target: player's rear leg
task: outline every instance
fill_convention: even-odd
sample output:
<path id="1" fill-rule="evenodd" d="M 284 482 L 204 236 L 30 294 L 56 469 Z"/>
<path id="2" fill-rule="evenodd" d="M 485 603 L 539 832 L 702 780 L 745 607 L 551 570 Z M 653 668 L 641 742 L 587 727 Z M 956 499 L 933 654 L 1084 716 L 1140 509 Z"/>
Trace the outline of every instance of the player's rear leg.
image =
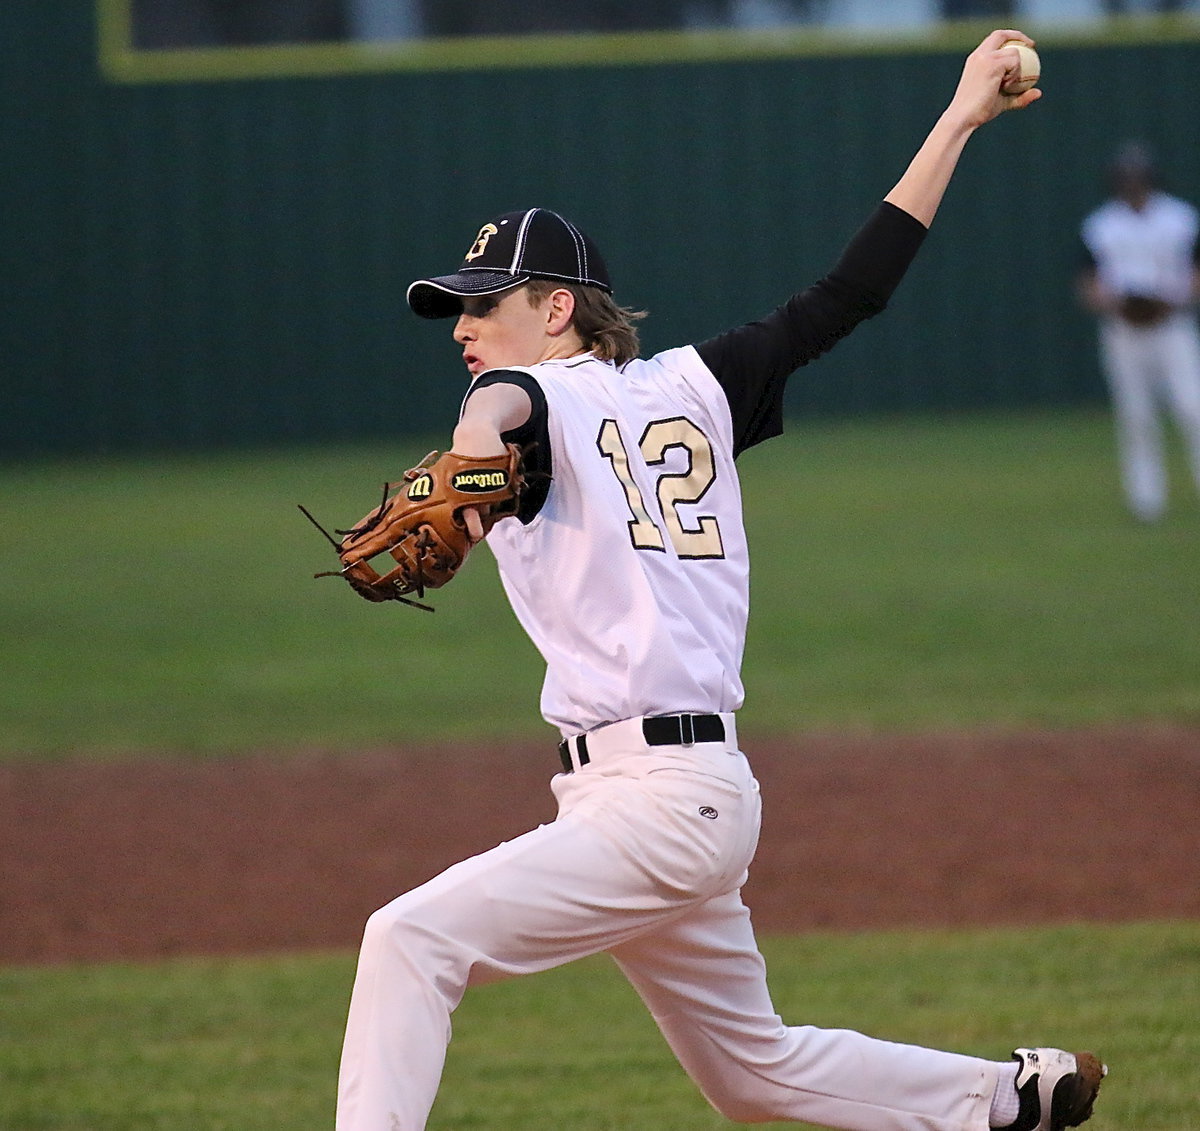
<path id="1" fill-rule="evenodd" d="M 998 1065 L 971 1057 L 878 1040 L 851 1031 L 786 1026 L 775 1011 L 767 986 L 765 963 L 758 951 L 748 913 L 737 892 L 711 900 L 669 924 L 613 950 L 613 956 L 650 1010 L 677 1058 L 713 1106 L 730 1120 L 747 1123 L 788 1120 L 863 1131 L 906 1131 L 914 1127 L 960 1131 L 965 1126 L 986 1126 L 990 1101 L 996 1085 Z"/>

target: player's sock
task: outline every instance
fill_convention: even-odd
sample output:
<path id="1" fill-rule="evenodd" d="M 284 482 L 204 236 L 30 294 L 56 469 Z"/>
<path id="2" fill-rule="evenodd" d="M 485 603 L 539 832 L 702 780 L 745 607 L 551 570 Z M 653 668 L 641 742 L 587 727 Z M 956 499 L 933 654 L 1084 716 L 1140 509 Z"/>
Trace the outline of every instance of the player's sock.
<path id="1" fill-rule="evenodd" d="M 1004 1128 L 1010 1126 L 1018 1117 L 1020 1110 L 1020 1099 L 1016 1087 L 1016 1082 L 1019 1066 L 1014 1060 L 999 1065 L 997 1085 L 992 1099 L 989 1117 L 989 1125 L 993 1128 Z"/>

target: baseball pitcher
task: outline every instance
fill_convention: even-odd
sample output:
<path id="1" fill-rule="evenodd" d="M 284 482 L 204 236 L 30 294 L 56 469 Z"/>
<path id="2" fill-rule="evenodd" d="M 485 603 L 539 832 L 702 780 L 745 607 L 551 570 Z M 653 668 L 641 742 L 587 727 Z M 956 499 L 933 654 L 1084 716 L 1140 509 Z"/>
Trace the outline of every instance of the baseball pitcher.
<path id="1" fill-rule="evenodd" d="M 592 239 L 553 210 L 535 208 L 498 215 L 478 229 L 457 272 L 414 282 L 407 301 L 419 317 L 449 320 L 470 381 L 448 453 L 422 463 L 338 542 L 340 572 L 366 599 L 415 601 L 450 578 L 479 541 L 486 539 L 515 613 L 546 662 L 541 712 L 559 731 L 556 820 L 453 867 L 374 913 L 366 924 L 346 1029 L 336 1106 L 339 1131 L 418 1131 L 425 1126 L 439 1085 L 454 1010 L 470 985 L 545 970 L 598 952 L 610 953 L 643 1000 L 681 1064 L 716 1110 L 740 1122 L 791 1120 L 860 1131 L 1053 1131 L 1088 1119 L 1105 1069 L 1092 1054 L 1027 1046 L 1001 1062 L 874 1039 L 856 1032 L 785 1024 L 773 1007 L 742 890 L 759 836 L 760 791 L 736 735 L 750 573 L 735 458 L 781 432 L 785 379 L 883 309 L 921 244 L 969 136 L 1003 111 L 1028 107 L 1040 93 L 1004 94 L 1001 88 L 1018 70 L 1017 52 L 1000 45 L 1022 33 L 992 32 L 967 59 L 957 91 L 900 180 L 848 244 L 829 274 L 756 322 L 640 360 L 634 314 L 614 303 L 606 264 Z"/>

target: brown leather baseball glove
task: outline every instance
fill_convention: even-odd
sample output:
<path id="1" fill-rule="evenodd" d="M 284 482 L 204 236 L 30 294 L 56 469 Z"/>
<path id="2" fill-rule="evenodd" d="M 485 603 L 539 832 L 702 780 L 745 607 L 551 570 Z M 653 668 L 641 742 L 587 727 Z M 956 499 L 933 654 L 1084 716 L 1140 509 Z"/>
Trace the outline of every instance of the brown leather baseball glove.
<path id="1" fill-rule="evenodd" d="M 1117 312 L 1123 320 L 1136 327 L 1146 327 L 1154 325 L 1163 320 L 1170 312 L 1172 308 L 1170 304 L 1158 298 L 1136 294 L 1122 295 Z"/>
<path id="2" fill-rule="evenodd" d="M 337 549 L 343 568 L 314 576 L 342 576 L 362 597 L 373 602 L 396 600 L 417 606 L 406 594 L 424 595 L 424 590 L 439 588 L 454 578 L 473 545 L 462 513 L 470 506 L 478 509 L 484 534 L 500 519 L 515 513 L 524 481 L 520 466 L 521 450 L 511 443 L 503 454 L 490 457 L 473 457 L 433 451 L 415 467 L 407 470 L 399 484 L 385 484 L 381 503 L 350 529 L 334 531 L 343 536 L 340 542 L 333 538 L 301 507 Z M 397 564 L 382 575 L 369 561 L 387 552 Z"/>

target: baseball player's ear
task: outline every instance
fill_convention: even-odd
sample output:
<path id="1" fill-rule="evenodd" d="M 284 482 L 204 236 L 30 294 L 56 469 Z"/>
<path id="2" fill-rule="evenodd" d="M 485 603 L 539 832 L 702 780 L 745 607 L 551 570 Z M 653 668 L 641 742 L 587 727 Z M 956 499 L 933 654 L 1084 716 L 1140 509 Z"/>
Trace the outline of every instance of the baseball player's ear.
<path id="1" fill-rule="evenodd" d="M 565 288 L 560 288 L 551 292 L 545 303 L 545 310 L 547 330 L 550 334 L 556 336 L 562 333 L 571 326 L 575 307 L 575 296 L 571 291 Z"/>

